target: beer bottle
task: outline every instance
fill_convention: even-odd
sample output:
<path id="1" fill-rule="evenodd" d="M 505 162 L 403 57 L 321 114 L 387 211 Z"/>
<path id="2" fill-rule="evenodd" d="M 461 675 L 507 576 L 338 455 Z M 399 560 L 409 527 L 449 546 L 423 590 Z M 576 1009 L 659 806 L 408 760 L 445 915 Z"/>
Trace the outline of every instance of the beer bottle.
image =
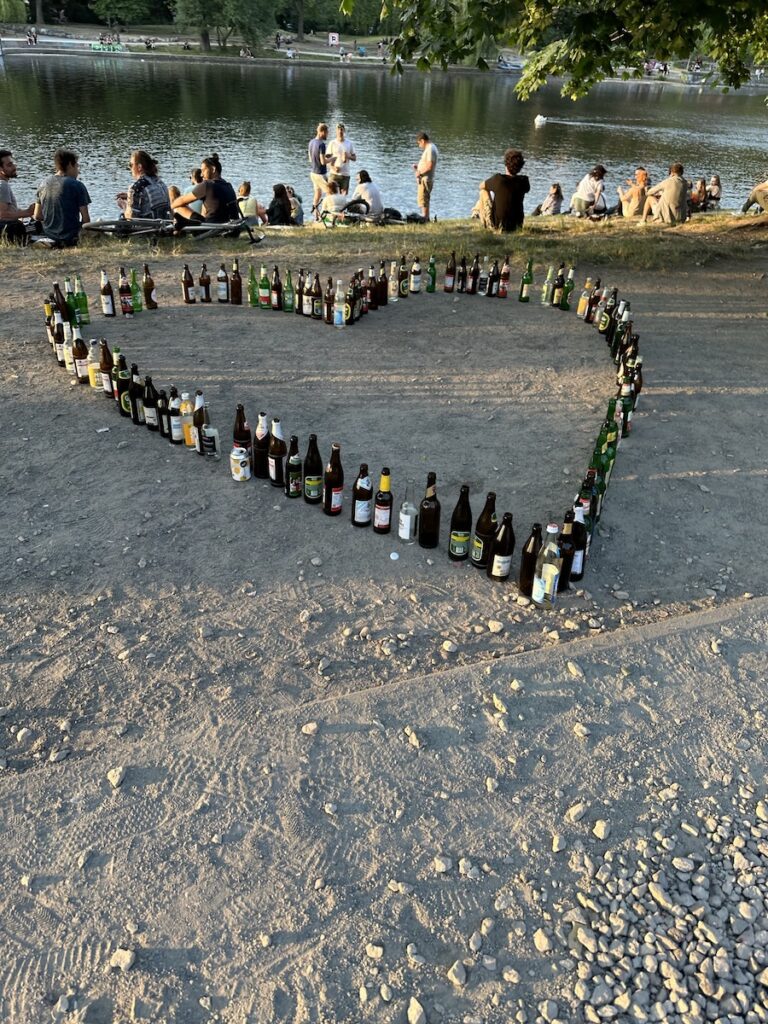
<path id="1" fill-rule="evenodd" d="M 64 295 L 61 291 L 58 281 L 53 281 L 53 292 L 55 303 L 61 314 L 63 321 L 70 322 L 71 318 L 71 312 Z"/>
<path id="2" fill-rule="evenodd" d="M 135 268 L 132 268 L 130 275 L 130 283 L 133 312 L 135 313 L 143 311 L 142 296 L 142 292 L 137 279 Z"/>
<path id="3" fill-rule="evenodd" d="M 206 263 L 203 263 L 198 281 L 198 291 L 201 303 L 207 304 L 212 302 L 211 287 L 211 278 Z"/>
<path id="4" fill-rule="evenodd" d="M 427 272 L 426 293 L 435 293 L 436 289 L 436 280 L 437 274 L 436 267 L 435 256 L 431 254 L 428 265 Z"/>
<path id="5" fill-rule="evenodd" d="M 355 316 L 355 292 L 354 283 L 351 278 L 345 294 L 344 321 L 344 326 L 350 326 L 354 324 Z"/>
<path id="6" fill-rule="evenodd" d="M 307 271 L 304 281 L 302 300 L 302 315 L 308 317 L 312 317 L 313 291 L 313 285 L 311 277 L 311 271 Z"/>
<path id="7" fill-rule="evenodd" d="M 400 298 L 408 298 L 408 275 L 405 254 L 401 258 L 400 265 L 398 271 L 398 294 Z"/>
<path id="8" fill-rule="evenodd" d="M 603 502 L 605 493 L 604 462 L 601 452 L 596 448 L 593 453 L 590 463 L 589 469 L 595 471 L 595 478 L 594 485 L 596 490 L 597 498 L 595 521 L 597 523 L 601 518 Z"/>
<path id="9" fill-rule="evenodd" d="M 635 370 L 635 386 L 633 412 L 636 409 L 639 396 L 642 390 L 643 384 L 643 373 L 642 375 L 643 357 L 639 354 L 636 359 Z"/>
<path id="10" fill-rule="evenodd" d="M 55 354 L 54 319 L 53 310 L 55 303 L 52 294 L 49 299 L 45 300 L 43 304 L 47 338 Z"/>
<path id="11" fill-rule="evenodd" d="M 561 562 L 559 547 L 557 542 L 558 528 L 557 524 L 551 522 L 547 527 L 547 534 L 543 544 L 538 554 L 532 592 L 533 603 L 539 607 L 546 608 L 553 608 L 555 603 Z"/>
<path id="12" fill-rule="evenodd" d="M 498 297 L 506 299 L 508 297 L 510 276 L 511 272 L 509 264 L 509 259 L 508 255 L 505 255 L 504 263 L 501 268 L 499 282 L 498 293 Z"/>
<path id="13" fill-rule="evenodd" d="M 369 270 L 368 278 L 365 286 L 368 309 L 375 312 L 378 308 L 378 291 L 379 289 L 374 267 L 372 263 Z"/>
<path id="14" fill-rule="evenodd" d="M 496 494 L 491 491 L 487 495 L 484 507 L 476 523 L 471 547 L 470 558 L 472 563 L 476 568 L 483 569 L 487 568 L 491 544 L 497 532 L 497 520 L 495 508 Z"/>
<path id="15" fill-rule="evenodd" d="M 592 490 L 592 482 L 587 476 L 582 483 L 580 490 L 574 502 L 574 508 L 579 507 L 582 509 L 586 534 L 586 538 L 585 557 L 589 555 L 591 540 L 594 528 L 594 500 Z"/>
<path id="16" fill-rule="evenodd" d="M 218 429 L 211 424 L 208 405 L 204 403 L 204 421 L 201 430 L 201 441 L 203 453 L 207 458 L 211 458 L 215 460 L 220 460 L 221 453 Z"/>
<path id="17" fill-rule="evenodd" d="M 565 513 L 563 527 L 558 539 L 561 557 L 561 564 L 558 582 L 558 592 L 568 591 L 575 553 L 575 545 L 572 531 L 575 519 L 574 510 L 570 509 Z"/>
<path id="18" fill-rule="evenodd" d="M 399 295 L 399 283 L 398 266 L 396 260 L 392 260 L 390 264 L 390 273 L 388 283 L 388 297 L 390 302 L 395 303 L 398 301 Z"/>
<path id="19" fill-rule="evenodd" d="M 182 286 L 183 302 L 186 304 L 194 304 L 196 301 L 194 281 L 190 270 L 188 264 L 185 263 L 182 279 Z"/>
<path id="20" fill-rule="evenodd" d="M 184 444 L 184 433 L 180 408 L 180 400 L 176 386 L 171 386 L 170 390 L 168 406 L 169 438 L 170 443 L 177 446 Z"/>
<path id="21" fill-rule="evenodd" d="M 413 544 L 417 538 L 419 512 L 414 500 L 415 484 L 413 479 L 408 479 L 403 501 L 400 506 L 398 520 L 398 539 L 405 544 Z"/>
<path id="22" fill-rule="evenodd" d="M 386 272 L 385 261 L 381 259 L 378 281 L 377 303 L 380 308 L 388 304 L 388 278 Z"/>
<path id="23" fill-rule="evenodd" d="M 262 309 L 271 309 L 271 290 L 270 281 L 267 273 L 266 266 L 262 263 L 258 287 L 259 301 L 259 307 Z"/>
<path id="24" fill-rule="evenodd" d="M 605 335 L 609 332 L 611 321 L 616 307 L 618 303 L 618 287 L 613 287 L 610 292 L 600 316 L 597 325 L 599 333 Z"/>
<path id="25" fill-rule="evenodd" d="M 451 560 L 458 561 L 463 561 L 469 558 L 471 532 L 472 526 L 472 514 L 469 499 L 469 485 L 461 485 L 460 494 L 451 519 L 448 553 Z"/>
<path id="26" fill-rule="evenodd" d="M 327 285 L 324 296 L 324 322 L 328 325 L 334 325 L 335 291 L 333 285 L 333 281 L 330 276 L 327 280 Z"/>
<path id="27" fill-rule="evenodd" d="M 462 255 L 456 279 L 456 290 L 460 293 L 464 293 L 467 291 L 468 279 L 468 272 L 466 260 L 466 256 Z"/>
<path id="28" fill-rule="evenodd" d="M 323 293 L 319 278 L 317 271 L 314 276 L 314 280 L 312 289 L 311 306 L 311 315 L 314 320 L 323 320 Z"/>
<path id="29" fill-rule="evenodd" d="M 500 279 L 501 275 L 498 260 L 495 259 L 490 271 L 487 292 L 487 297 L 498 297 L 499 293 Z"/>
<path id="30" fill-rule="evenodd" d="M 391 520 L 393 501 L 391 490 L 391 479 L 389 467 L 383 467 L 380 476 L 379 488 L 376 494 L 374 504 L 373 529 L 375 533 L 386 534 L 391 531 Z"/>
<path id="31" fill-rule="evenodd" d="M 456 256 L 455 251 L 452 251 L 446 267 L 444 282 L 444 292 L 451 293 L 454 291 L 456 279 L 456 271 L 457 267 L 456 262 Z"/>
<path id="32" fill-rule="evenodd" d="M 83 340 L 81 331 L 79 325 L 75 325 L 73 332 L 73 340 L 72 347 L 75 370 L 75 376 L 79 384 L 87 384 L 89 381 L 88 358 L 88 348 Z"/>
<path id="33" fill-rule="evenodd" d="M 146 426 L 149 431 L 157 433 L 160 429 L 160 418 L 158 408 L 158 395 L 152 381 L 152 376 L 146 375 L 144 383 L 144 387 L 142 399 Z"/>
<path id="34" fill-rule="evenodd" d="M 251 430 L 246 418 L 244 407 L 241 403 L 236 406 L 236 416 L 233 429 L 233 446 L 245 449 L 248 454 L 249 462 L 253 461 L 252 440 Z"/>
<path id="35" fill-rule="evenodd" d="M 342 511 L 343 487 L 344 476 L 340 456 L 340 447 L 339 443 L 332 443 L 330 461 L 326 465 L 323 482 L 323 512 L 330 516 L 340 515 Z"/>
<path id="36" fill-rule="evenodd" d="M 290 268 L 286 271 L 286 280 L 283 289 L 282 301 L 283 305 L 283 311 L 290 313 L 294 312 L 295 297 L 294 288 L 292 280 Z"/>
<path id="37" fill-rule="evenodd" d="M 75 276 L 75 289 L 74 296 L 76 308 L 81 325 L 89 325 L 91 321 L 87 296 L 83 288 L 79 275 Z"/>
<path id="38" fill-rule="evenodd" d="M 127 369 L 124 356 L 121 356 L 117 382 L 118 396 L 118 406 L 120 414 L 127 418 L 132 418 L 132 411 L 130 398 L 131 374 Z"/>
<path id="39" fill-rule="evenodd" d="M 194 449 L 195 445 L 193 434 L 193 416 L 194 408 L 190 396 L 188 392 L 182 392 L 181 397 L 180 410 L 184 442 L 187 449 Z"/>
<path id="40" fill-rule="evenodd" d="M 373 491 L 367 463 L 363 463 L 360 467 L 359 473 L 353 485 L 351 507 L 351 517 L 352 525 L 358 527 L 367 527 L 371 525 L 372 519 L 372 507 Z"/>
<path id="41" fill-rule="evenodd" d="M 551 307 L 558 307 L 561 301 L 565 284 L 565 267 L 564 262 L 561 262 L 554 280 L 551 296 Z"/>
<path id="42" fill-rule="evenodd" d="M 283 287 L 280 277 L 278 264 L 274 266 L 270 290 L 270 297 L 271 309 L 275 311 L 283 311 Z"/>
<path id="43" fill-rule="evenodd" d="M 584 314 L 584 320 L 588 323 L 593 323 L 596 314 L 597 308 L 601 298 L 601 279 L 597 277 Z"/>
<path id="44" fill-rule="evenodd" d="M 541 524 L 534 523 L 529 537 L 522 551 L 518 583 L 519 593 L 530 598 L 531 596 L 538 554 L 542 544 Z"/>
<path id="45" fill-rule="evenodd" d="M 476 292 L 481 295 L 487 295 L 489 278 L 489 256 L 485 254 L 482 267 L 480 270 Z"/>
<path id="46" fill-rule="evenodd" d="M 147 310 L 154 310 L 158 308 L 156 288 L 147 263 L 143 265 L 143 274 L 142 283 L 144 298 L 144 305 Z"/>
<path id="47" fill-rule="evenodd" d="M 287 452 L 287 446 L 283 435 L 282 426 L 279 418 L 273 418 L 269 437 L 268 458 L 268 476 L 273 487 L 285 488 L 285 460 Z"/>
<path id="48" fill-rule="evenodd" d="M 64 331 L 62 317 L 60 311 L 57 306 L 54 310 L 54 350 L 59 367 L 65 367 L 64 350 Z"/>
<path id="49" fill-rule="evenodd" d="M 111 373 L 111 377 L 113 389 L 113 396 L 116 402 L 119 402 L 118 385 L 119 375 L 122 370 L 127 370 L 126 357 L 121 352 L 119 347 L 115 346 L 113 357 L 113 365 Z"/>
<path id="50" fill-rule="evenodd" d="M 204 455 L 202 443 L 202 430 L 205 423 L 205 404 L 202 390 L 198 389 L 196 391 L 192 422 L 191 434 L 193 441 L 195 450 L 200 456 Z"/>
<path id="51" fill-rule="evenodd" d="M 253 264 L 249 264 L 248 292 L 248 302 L 250 307 L 257 308 L 259 304 L 258 297 L 258 284 Z"/>
<path id="52" fill-rule="evenodd" d="M 333 306 L 333 325 L 342 329 L 345 325 L 345 295 L 342 280 L 338 278 L 334 295 Z"/>
<path id="53" fill-rule="evenodd" d="M 563 288 L 559 305 L 559 308 L 564 311 L 570 311 L 570 298 L 574 288 L 574 275 L 575 271 L 574 267 L 569 267 L 568 275 Z"/>
<path id="54" fill-rule="evenodd" d="M 131 286 L 130 282 L 123 267 L 120 268 L 119 289 L 119 294 L 121 310 L 122 314 L 126 317 L 133 317 L 133 302 Z"/>
<path id="55" fill-rule="evenodd" d="M 480 271 L 479 254 L 477 252 L 470 268 L 468 276 L 468 280 L 466 289 L 467 293 L 472 295 L 477 294 L 481 270 Z"/>
<path id="56" fill-rule="evenodd" d="M 621 435 L 622 439 L 627 437 L 630 433 L 632 429 L 633 407 L 634 404 L 631 392 L 631 385 L 629 377 L 625 376 L 622 383 L 620 395 L 621 419 Z"/>
<path id="57" fill-rule="evenodd" d="M 439 540 L 440 504 L 436 494 L 436 476 L 435 472 L 428 472 L 425 495 L 420 505 L 419 513 L 418 536 L 419 546 L 426 548 L 437 548 Z"/>
<path id="58" fill-rule="evenodd" d="M 159 431 L 161 437 L 170 440 L 170 433 L 171 429 L 170 425 L 168 397 L 165 390 L 161 389 L 157 398 L 157 411 Z"/>
<path id="59" fill-rule="evenodd" d="M 301 267 L 297 281 L 295 296 L 294 312 L 299 315 L 303 315 L 303 296 L 305 284 L 305 280 L 304 269 Z"/>
<path id="60" fill-rule="evenodd" d="M 358 315 L 358 319 L 363 315 L 367 315 L 369 311 L 367 287 L 366 289 L 362 268 L 359 268 L 355 280 L 355 285 L 357 297 Z"/>
<path id="61" fill-rule="evenodd" d="M 79 323 L 79 313 L 74 290 L 69 277 L 65 277 L 65 302 L 68 312 L 68 319 L 72 324 Z"/>
<path id="62" fill-rule="evenodd" d="M 530 291 L 533 285 L 532 258 L 527 261 L 526 267 L 521 277 L 521 281 L 518 298 L 520 302 L 530 302 Z"/>
<path id="63" fill-rule="evenodd" d="M 593 284 L 591 276 L 588 276 L 585 281 L 584 288 L 581 294 L 576 310 L 576 314 L 580 319 L 584 319 L 589 303 L 590 296 L 593 288 Z"/>
<path id="64" fill-rule="evenodd" d="M 240 273 L 238 259 L 234 257 L 230 285 L 230 303 L 236 305 L 242 305 L 242 277 Z"/>
<path id="65" fill-rule="evenodd" d="M 88 371 L 89 383 L 92 390 L 101 392 L 102 386 L 100 368 L 100 357 L 97 340 L 92 338 L 89 345 L 88 362 Z"/>
<path id="66" fill-rule="evenodd" d="M 72 337 L 65 337 L 63 347 L 65 369 L 70 373 L 72 377 L 77 378 L 76 369 L 74 361 L 74 349 Z"/>
<path id="67" fill-rule="evenodd" d="M 551 303 L 552 294 L 554 286 L 555 274 L 555 269 L 553 265 L 550 264 L 545 281 L 542 287 L 541 298 L 541 304 L 546 306 Z"/>
<path id="68" fill-rule="evenodd" d="M 488 563 L 486 572 L 490 579 L 504 583 L 510 577 L 512 560 L 515 544 L 515 536 L 513 528 L 513 517 L 511 512 L 504 512 L 502 521 L 490 546 Z"/>
<path id="69" fill-rule="evenodd" d="M 323 497 L 323 466 L 317 443 L 317 435 L 313 433 L 309 435 L 307 452 L 304 461 L 303 474 L 304 478 L 303 489 L 304 501 L 310 504 L 319 504 Z"/>
<path id="70" fill-rule="evenodd" d="M 222 263 L 217 274 L 217 298 L 219 303 L 229 303 L 230 299 L 230 288 L 229 277 L 224 263 Z"/>
<path id="71" fill-rule="evenodd" d="M 301 497 L 303 489 L 302 474 L 302 463 L 298 448 L 298 439 L 296 435 L 291 435 L 285 467 L 285 493 L 288 498 L 297 498 Z"/>
<path id="72" fill-rule="evenodd" d="M 590 321 L 596 327 L 598 327 L 608 302 L 610 291 L 609 287 L 605 287 L 599 295 L 591 317 Z"/>
<path id="73" fill-rule="evenodd" d="M 584 519 L 584 511 L 581 505 L 574 505 L 574 521 L 571 528 L 574 550 L 570 575 L 570 581 L 577 582 L 583 578 L 585 567 L 587 543 L 587 531 Z"/>
<path id="74" fill-rule="evenodd" d="M 262 479 L 269 479 L 269 465 L 268 460 L 269 454 L 270 436 L 266 412 L 259 412 L 257 419 L 257 424 L 253 440 L 252 463 L 254 477 Z"/>

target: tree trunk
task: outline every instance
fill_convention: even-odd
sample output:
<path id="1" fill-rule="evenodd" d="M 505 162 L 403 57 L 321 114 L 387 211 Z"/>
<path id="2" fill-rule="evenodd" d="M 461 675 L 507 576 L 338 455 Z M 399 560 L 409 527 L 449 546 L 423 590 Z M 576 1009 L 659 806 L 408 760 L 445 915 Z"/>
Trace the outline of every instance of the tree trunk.
<path id="1" fill-rule="evenodd" d="M 35 5 L 35 25 L 43 25 L 45 22 L 43 8 L 43 0 L 36 0 Z"/>
<path id="2" fill-rule="evenodd" d="M 304 4 L 303 0 L 296 0 L 296 8 L 297 22 L 296 35 L 297 41 L 304 41 Z"/>
<path id="3" fill-rule="evenodd" d="M 210 34 L 208 29 L 203 29 L 200 31 L 201 51 L 207 53 L 211 52 L 211 47 Z"/>

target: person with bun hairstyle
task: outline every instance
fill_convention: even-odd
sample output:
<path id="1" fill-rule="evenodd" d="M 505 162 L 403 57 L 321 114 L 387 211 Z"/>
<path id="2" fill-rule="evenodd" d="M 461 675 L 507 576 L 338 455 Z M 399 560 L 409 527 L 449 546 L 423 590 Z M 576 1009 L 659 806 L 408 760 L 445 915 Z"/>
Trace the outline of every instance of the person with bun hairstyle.
<path id="1" fill-rule="evenodd" d="M 170 217 L 171 213 L 168 188 L 159 176 L 157 162 L 146 151 L 139 149 L 131 153 L 129 167 L 133 180 L 127 191 L 117 195 L 116 200 L 126 219 L 145 218 L 161 219 Z"/>

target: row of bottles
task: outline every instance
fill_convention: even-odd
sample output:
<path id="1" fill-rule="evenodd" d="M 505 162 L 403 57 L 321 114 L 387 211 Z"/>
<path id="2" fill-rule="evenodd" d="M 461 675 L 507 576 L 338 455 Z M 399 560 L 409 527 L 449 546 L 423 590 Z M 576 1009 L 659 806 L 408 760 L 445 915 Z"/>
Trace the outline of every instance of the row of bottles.
<path id="1" fill-rule="evenodd" d="M 129 276 L 124 267 L 120 267 L 117 298 L 105 269 L 101 270 L 100 293 L 101 313 L 107 318 L 116 317 L 118 308 L 123 316 L 130 318 L 144 310 L 156 310 L 158 306 L 156 288 L 148 264 L 144 264 L 141 284 L 138 280 L 136 270 L 132 268 Z"/>

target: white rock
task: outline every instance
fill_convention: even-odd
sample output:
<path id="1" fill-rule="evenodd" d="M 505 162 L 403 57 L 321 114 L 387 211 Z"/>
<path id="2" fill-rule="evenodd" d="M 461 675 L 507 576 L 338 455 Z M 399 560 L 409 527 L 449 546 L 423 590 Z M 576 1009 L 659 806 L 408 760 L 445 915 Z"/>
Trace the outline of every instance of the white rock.
<path id="1" fill-rule="evenodd" d="M 450 872 L 453 867 L 452 859 L 449 856 L 439 855 L 434 858 L 433 864 L 436 873 L 441 874 Z"/>
<path id="2" fill-rule="evenodd" d="M 482 963 L 483 969 L 489 972 L 495 972 L 497 968 L 497 961 L 496 957 L 488 955 L 483 955 L 482 959 Z"/>
<path id="3" fill-rule="evenodd" d="M 756 816 L 761 822 L 768 823 L 768 802 L 761 800 L 756 804 Z"/>
<path id="4" fill-rule="evenodd" d="M 337 805 L 333 802 L 325 802 L 324 805 L 324 810 L 327 815 L 331 816 L 335 814 L 337 810 Z"/>
<path id="5" fill-rule="evenodd" d="M 563 851 L 566 847 L 566 841 L 564 837 L 560 834 L 554 834 L 552 838 L 552 852 L 557 853 Z"/>
<path id="6" fill-rule="evenodd" d="M 52 750 L 48 759 L 50 763 L 57 763 L 67 758 L 71 752 L 71 748 L 66 746 L 65 746 L 57 750 Z"/>
<path id="7" fill-rule="evenodd" d="M 126 774 L 126 770 L 124 766 L 119 766 L 107 772 L 107 778 L 114 790 L 118 789 L 122 784 Z"/>
<path id="8" fill-rule="evenodd" d="M 380 987 L 379 992 L 382 1000 L 387 1003 L 391 1002 L 393 996 L 393 992 L 391 988 L 388 984 L 384 983 Z"/>
<path id="9" fill-rule="evenodd" d="M 270 934 L 266 933 L 261 933 L 259 937 L 260 944 L 264 948 L 269 948 L 272 944 L 272 938 Z"/>
<path id="10" fill-rule="evenodd" d="M 452 641 L 448 640 L 444 640 L 441 646 L 443 650 L 448 653 L 456 653 L 458 650 L 458 645 Z"/>
<path id="11" fill-rule="evenodd" d="M 722 648 L 722 641 L 716 638 L 711 640 L 710 644 L 710 648 L 713 654 L 717 655 L 721 654 Z"/>
<path id="12" fill-rule="evenodd" d="M 543 928 L 539 928 L 535 932 L 533 936 L 534 945 L 538 952 L 542 953 L 551 951 L 552 947 L 552 942 L 550 936 Z"/>
<path id="13" fill-rule="evenodd" d="M 496 792 L 499 787 L 499 782 L 495 779 L 490 777 L 486 777 L 485 784 L 486 790 L 490 793 Z"/>
<path id="14" fill-rule="evenodd" d="M 361 985 L 358 990 L 358 994 L 359 1002 L 363 1005 L 367 1004 L 369 997 L 368 991 L 365 985 Z"/>
<path id="15" fill-rule="evenodd" d="M 611 828 L 610 824 L 607 820 L 600 819 L 595 824 L 592 830 L 594 834 L 598 839 L 603 840 L 607 839 L 610 834 Z"/>
<path id="16" fill-rule="evenodd" d="M 565 819 L 572 823 L 575 823 L 581 820 L 587 811 L 587 805 L 584 801 L 579 801 L 570 807 L 565 813 Z"/>
<path id="17" fill-rule="evenodd" d="M 126 949 L 121 947 L 116 950 L 113 954 L 110 961 L 110 967 L 113 969 L 119 969 L 126 973 L 133 965 L 137 956 L 133 950 Z"/>
<path id="18" fill-rule="evenodd" d="M 299 619 L 300 623 L 305 623 L 309 621 L 311 617 L 311 612 L 307 609 L 303 609 L 299 614 Z"/>
<path id="19" fill-rule="evenodd" d="M 407 1020 L 408 1024 L 427 1024 L 427 1018 L 423 1007 L 419 1001 L 413 997 L 410 997 L 407 1010 Z"/>
<path id="20" fill-rule="evenodd" d="M 538 1008 L 539 1012 L 545 1021 L 549 1024 L 557 1019 L 558 1011 L 558 1004 L 554 1000 L 548 999 L 538 1004 Z"/>
<path id="21" fill-rule="evenodd" d="M 587 738 L 591 735 L 591 731 L 588 727 L 581 723 L 576 723 L 573 727 L 573 731 L 576 736 L 583 739 Z"/>
<path id="22" fill-rule="evenodd" d="M 496 693 L 492 693 L 492 701 L 496 710 L 505 715 L 508 711 L 508 707 L 501 697 L 499 697 Z"/>
<path id="23" fill-rule="evenodd" d="M 301 732 L 305 735 L 309 736 L 313 736 L 317 733 L 318 729 L 318 723 L 314 721 L 303 724 L 301 728 Z"/>
<path id="24" fill-rule="evenodd" d="M 331 664 L 330 660 L 326 657 L 322 657 L 318 663 L 317 670 L 320 675 L 324 674 Z"/>
<path id="25" fill-rule="evenodd" d="M 310 559 L 311 564 L 315 567 L 320 567 L 323 563 L 321 557 L 315 556 Z"/>
<path id="26" fill-rule="evenodd" d="M 503 623 L 497 620 L 492 619 L 488 621 L 488 627 L 489 631 L 493 634 L 498 634 L 502 632 L 505 628 Z"/>
<path id="27" fill-rule="evenodd" d="M 473 952 L 478 952 L 482 947 L 483 942 L 482 935 L 477 931 L 473 932 L 468 941 L 469 948 Z"/>
<path id="28" fill-rule="evenodd" d="M 466 984 L 467 976 L 466 970 L 462 961 L 460 960 L 456 960 L 449 969 L 447 973 L 448 978 L 456 987 L 462 987 Z"/>
<path id="29" fill-rule="evenodd" d="M 33 735 L 32 730 L 26 727 L 22 727 L 24 728 L 19 729 L 16 735 L 16 741 L 21 745 L 27 744 Z"/>
<path id="30" fill-rule="evenodd" d="M 384 954 L 384 948 L 382 945 L 374 943 L 367 943 L 365 950 L 366 954 L 370 959 L 377 960 L 381 959 Z"/>
<path id="31" fill-rule="evenodd" d="M 567 670 L 574 677 L 584 679 L 585 675 L 582 668 L 576 661 L 568 660 L 566 664 Z"/>
<path id="32" fill-rule="evenodd" d="M 679 871 L 685 873 L 693 872 L 694 867 L 694 862 L 691 858 L 685 857 L 673 857 L 672 862 L 673 866 Z"/>
<path id="33" fill-rule="evenodd" d="M 518 984 L 520 980 L 520 976 L 517 970 L 510 967 L 505 967 L 502 972 L 502 976 L 505 981 L 511 984 Z"/>

